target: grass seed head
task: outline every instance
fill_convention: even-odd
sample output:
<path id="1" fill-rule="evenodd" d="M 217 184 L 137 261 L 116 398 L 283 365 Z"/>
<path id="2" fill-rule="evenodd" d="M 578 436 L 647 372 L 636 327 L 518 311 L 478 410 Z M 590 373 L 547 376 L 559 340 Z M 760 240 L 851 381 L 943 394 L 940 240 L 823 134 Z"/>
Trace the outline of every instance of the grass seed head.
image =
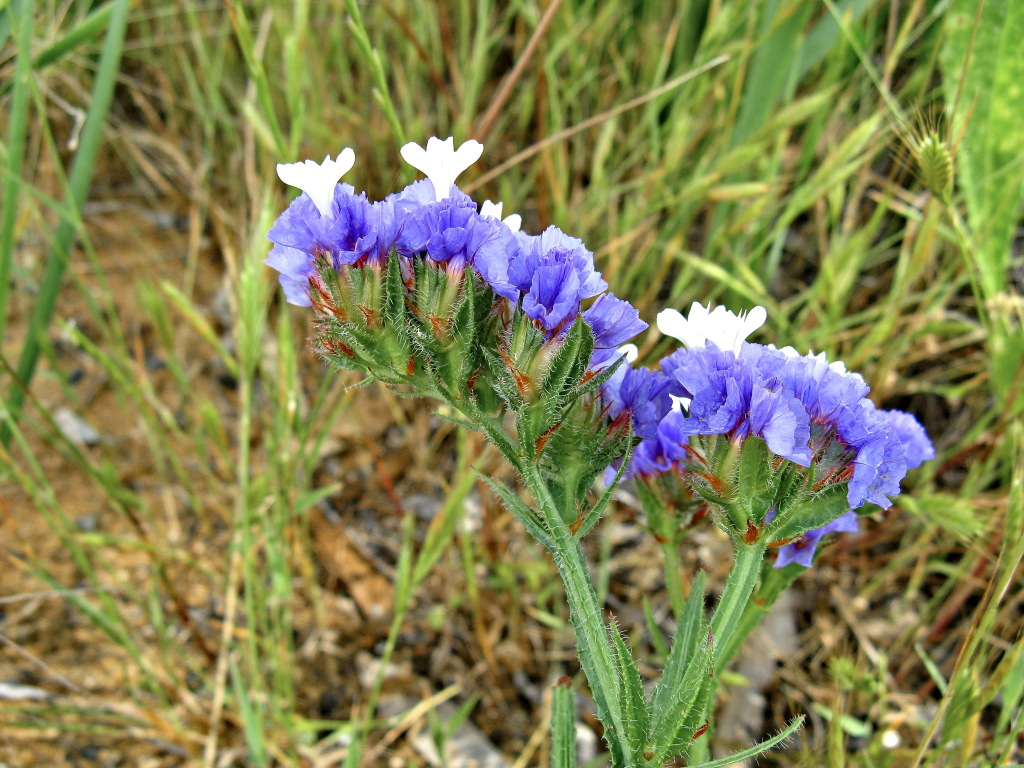
<path id="1" fill-rule="evenodd" d="M 935 133 L 930 131 L 915 143 L 914 153 L 922 183 L 931 193 L 944 202 L 948 202 L 952 192 L 954 171 L 954 164 L 952 152 L 947 142 Z"/>

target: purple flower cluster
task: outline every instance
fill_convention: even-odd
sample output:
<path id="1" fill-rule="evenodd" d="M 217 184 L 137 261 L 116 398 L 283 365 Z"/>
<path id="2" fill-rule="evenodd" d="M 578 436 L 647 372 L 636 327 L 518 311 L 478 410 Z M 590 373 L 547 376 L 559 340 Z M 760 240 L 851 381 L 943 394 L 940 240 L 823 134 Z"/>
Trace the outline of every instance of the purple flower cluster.
<path id="1" fill-rule="evenodd" d="M 611 376 L 602 389 L 602 396 L 608 415 L 613 421 L 628 413 L 631 417 L 633 433 L 644 439 L 638 448 L 657 439 L 658 423 L 671 404 L 668 390 L 671 382 L 662 372 L 644 367 L 636 367 L 625 361 Z"/>
<path id="2" fill-rule="evenodd" d="M 808 443 L 810 436 L 808 415 L 798 398 L 774 377 L 765 375 L 764 364 L 752 355 L 721 350 L 713 344 L 708 344 L 702 349 L 681 349 L 664 359 L 660 366 L 676 385 L 673 394 L 691 400 L 687 416 L 677 410 L 666 415 L 666 431 L 684 441 L 691 435 L 708 435 L 729 434 L 739 440 L 751 434 L 763 438 L 773 452 L 802 466 L 809 466 L 811 459 Z M 754 345 L 745 345 L 743 350 L 756 349 Z"/>
<path id="3" fill-rule="evenodd" d="M 739 441 L 751 434 L 762 438 L 774 453 L 804 467 L 819 463 L 819 475 L 849 481 L 847 499 L 852 510 L 869 501 L 887 509 L 907 471 L 934 457 L 934 451 L 921 426 L 907 413 L 878 410 L 865 396 L 870 389 L 859 375 L 847 372 L 840 364 L 829 364 L 823 356 L 800 356 L 753 343 L 743 343 L 739 355 L 708 343 L 704 348 L 680 349 L 661 361 L 662 369 L 672 382 L 671 394 L 690 400 L 687 412 L 670 411 L 658 427 L 663 442 L 686 443 L 692 435 L 727 435 Z"/>
<path id="4" fill-rule="evenodd" d="M 627 469 L 640 477 L 691 470 L 700 460 L 689 443 L 693 437 L 721 435 L 738 442 L 755 435 L 778 457 L 810 471 L 816 487 L 845 482 L 850 513 L 781 547 L 777 564 L 810 564 L 817 541 L 829 531 L 856 530 L 856 509 L 867 501 L 888 508 L 907 471 L 934 457 L 933 447 L 920 424 L 907 413 L 879 410 L 866 398 L 869 388 L 861 377 L 819 355 L 800 356 L 794 351 L 744 342 L 745 337 L 766 322 L 766 311 L 761 306 L 741 315 L 694 304 L 687 319 L 670 309 L 659 314 L 658 327 L 685 345 L 661 361 L 659 370 L 634 366 L 631 356 L 602 384 L 600 405 L 612 423 L 629 423 L 639 439 Z M 416 295 L 410 283 L 426 264 L 444 273 L 445 284 L 456 288 L 469 268 L 503 300 L 496 306 L 507 331 L 514 313 L 529 319 L 549 353 L 537 357 L 547 362 L 579 317 L 592 330 L 594 349 L 589 366 L 596 374 L 626 354 L 620 346 L 648 327 L 631 304 L 612 295 L 583 242 L 552 226 L 537 236 L 520 232 L 518 215 L 501 220 L 501 206 L 487 201 L 482 209 L 453 183 L 457 176 L 479 157 L 483 147 L 470 140 L 456 150 L 452 140 L 429 139 L 425 149 L 412 144 L 402 147 L 402 157 L 428 176 L 376 202 L 337 180 L 353 166 L 355 153 L 348 149 L 320 164 L 309 161 L 277 167 L 282 180 L 302 190 L 267 233 L 274 246 L 265 263 L 277 270 L 289 303 L 310 307 L 325 263 L 337 270 L 359 269 L 382 270 L 391 259 L 399 259 L 410 303 Z"/>
<path id="5" fill-rule="evenodd" d="M 504 221 L 480 214 L 476 203 L 453 184 L 439 194 L 430 178 L 415 182 L 382 201 L 372 202 L 346 184 L 336 183 L 330 204 L 320 207 L 307 191 L 295 198 L 267 234 L 275 245 L 265 263 L 280 272 L 280 282 L 290 303 L 310 307 L 309 282 L 317 279 L 314 264 L 316 258 L 329 258 L 334 267 L 381 268 L 392 256 L 406 260 L 421 258 L 447 272 L 451 280 L 459 280 L 468 266 L 498 294 L 533 320 L 549 339 L 563 336 L 581 314 L 595 334 L 595 368 L 611 358 L 615 348 L 647 328 L 634 306 L 605 292 L 608 286 L 594 266 L 593 255 L 580 240 L 551 227 L 536 237 L 511 230 Z M 453 156 L 450 143 L 432 141 L 420 162 L 431 168 L 443 166 Z M 439 180 L 454 177 L 451 166 L 434 172 Z M 318 167 L 308 162 L 302 173 L 318 173 Z M 596 297 L 590 307 L 582 312 L 581 302 Z"/>
<path id="6" fill-rule="evenodd" d="M 401 215 L 395 227 L 395 239 L 392 244 L 396 251 L 403 256 L 412 257 L 422 254 L 435 265 L 444 267 L 452 279 L 459 279 L 467 266 L 472 266 L 491 286 L 503 286 L 507 284 L 509 252 L 516 246 L 511 231 L 498 220 L 479 216 L 475 201 L 452 186 L 449 196 L 439 201 L 422 198 L 423 182 L 416 182 L 404 191 L 388 198 Z"/>
<path id="7" fill-rule="evenodd" d="M 776 568 L 794 562 L 809 566 L 817 543 L 826 533 L 857 530 L 856 509 L 868 501 L 888 509 L 908 469 L 916 468 L 936 454 L 924 430 L 914 417 L 903 412 L 878 410 L 866 396 L 870 389 L 858 374 L 847 372 L 841 363 L 829 363 L 823 355 L 798 356 L 792 349 L 781 350 L 742 341 L 737 354 L 708 342 L 702 347 L 679 349 L 661 361 L 661 369 L 669 381 L 667 392 L 687 405 L 665 411 L 651 438 L 647 435 L 634 452 L 630 471 L 643 477 L 684 469 L 689 462 L 689 441 L 692 436 L 726 435 L 739 442 L 751 434 L 762 439 L 773 453 L 805 468 L 815 464 L 817 483 L 847 482 L 847 501 L 851 510 L 822 528 L 809 532 L 780 548 Z"/>

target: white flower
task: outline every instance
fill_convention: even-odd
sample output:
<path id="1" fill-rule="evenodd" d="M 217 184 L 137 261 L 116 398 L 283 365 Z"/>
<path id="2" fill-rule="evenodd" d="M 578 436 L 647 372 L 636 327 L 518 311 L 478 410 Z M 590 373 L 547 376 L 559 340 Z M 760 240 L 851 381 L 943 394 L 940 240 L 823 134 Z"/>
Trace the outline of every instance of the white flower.
<path id="1" fill-rule="evenodd" d="M 284 183 L 297 188 L 308 194 L 324 219 L 332 217 L 331 209 L 336 185 L 340 178 L 352 168 L 355 160 L 354 151 L 350 148 L 344 148 L 333 162 L 328 154 L 320 164 L 308 159 L 302 162 L 277 165 L 278 176 Z"/>
<path id="2" fill-rule="evenodd" d="M 466 141 L 455 151 L 453 136 L 443 140 L 431 136 L 428 140 L 425 149 L 411 142 L 402 147 L 400 151 L 403 158 L 412 166 L 426 175 L 434 189 L 436 202 L 448 197 L 450 188 L 460 174 L 479 159 L 483 150 L 483 145 L 474 140 Z"/>
<path id="3" fill-rule="evenodd" d="M 690 308 L 689 317 L 685 318 L 675 309 L 666 309 L 658 314 L 657 323 L 659 329 L 663 334 L 679 339 L 687 348 L 702 348 L 708 340 L 722 350 L 738 354 L 746 337 L 763 325 L 767 317 L 766 310 L 760 306 L 756 306 L 748 313 L 735 314 L 721 305 L 709 312 L 711 304 L 706 308 L 695 301 Z"/>
<path id="4" fill-rule="evenodd" d="M 519 214 L 511 214 L 502 220 L 502 215 L 503 203 L 494 203 L 489 200 L 485 200 L 481 206 L 480 215 L 486 218 L 492 218 L 500 220 L 513 232 L 520 231 L 521 227 L 522 219 Z"/>

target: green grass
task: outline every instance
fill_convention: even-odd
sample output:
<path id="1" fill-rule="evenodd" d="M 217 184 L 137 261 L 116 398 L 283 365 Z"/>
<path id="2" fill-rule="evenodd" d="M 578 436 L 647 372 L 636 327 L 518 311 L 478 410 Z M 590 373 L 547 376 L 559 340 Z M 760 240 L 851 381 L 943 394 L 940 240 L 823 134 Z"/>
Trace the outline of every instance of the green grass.
<path id="1" fill-rule="evenodd" d="M 1021 215 L 1019 60 L 1007 42 L 1021 22 L 1017 5 L 987 2 L 913 3 L 742 0 L 726 3 L 478 2 L 338 3 L 77 4 L 0 2 L 0 162 L 4 203 L 0 226 L 2 501 L 10 518 L 37 521 L 47 538 L 4 542 L 4 567 L 20 590 L 50 588 L 119 671 L 98 681 L 42 656 L 43 681 L 67 678 L 79 689 L 52 704 L 0 702 L 0 730 L 23 735 L 0 746 L 0 760 L 37 729 L 126 749 L 170 743 L 189 764 L 214 766 L 227 753 L 246 765 L 368 764 L 389 751 L 411 760 L 398 738 L 441 699 L 438 690 L 411 694 L 430 703 L 415 722 L 376 709 L 392 681 L 348 687 L 343 706 L 318 707 L 326 659 L 351 666 L 356 647 L 399 660 L 413 657 L 416 630 L 443 646 L 457 630 L 478 668 L 456 694 L 513 759 L 545 714 L 511 737 L 487 716 L 512 696 L 504 655 L 545 644 L 533 672 L 572 669 L 563 605 L 549 565 L 472 473 L 506 471 L 474 437 L 458 436 L 419 407 L 324 372 L 308 352 L 309 316 L 284 305 L 267 268 L 263 235 L 289 194 L 274 176 L 274 163 L 356 149 L 352 182 L 378 197 L 415 178 L 397 155 L 401 142 L 448 135 L 485 141 L 485 156 L 464 178 L 477 199 L 503 200 L 534 232 L 552 223 L 588 242 L 615 293 L 634 302 L 650 322 L 661 307 L 712 301 L 769 307 L 769 327 L 760 340 L 825 351 L 866 375 L 878 403 L 915 411 L 932 431 L 940 456 L 908 479 L 914 493 L 876 522 L 840 567 L 861 608 L 877 618 L 893 605 L 912 617 L 878 654 L 851 635 L 831 665 L 819 659 L 785 673 L 818 692 L 811 708 L 777 698 L 769 731 L 799 712 L 827 712 L 772 757 L 780 765 L 799 765 L 826 752 L 833 766 L 989 765 L 1019 762 L 1024 679 L 1019 620 L 1024 437 L 1016 420 L 1024 403 L 1022 313 L 1009 239 Z M 337 587 L 325 582 L 309 517 L 327 505 L 355 526 L 361 510 L 380 509 L 384 571 L 394 587 L 394 609 L 384 623 L 347 636 Z M 956 161 L 949 195 L 927 189 L 919 143 L 931 132 Z M 61 404 L 92 420 L 110 439 L 85 448 L 69 442 L 52 417 Z M 104 220 L 104 207 L 177 219 L 166 238 L 132 239 L 130 218 Z M 400 497 L 416 489 L 444 497 L 430 529 Z M 382 419 L 395 424 L 405 466 L 391 464 Z M 468 502 L 483 506 L 481 528 L 471 536 L 459 522 Z M 60 632 L 65 613 L 40 611 L 39 632 Z M 668 348 L 653 330 L 641 339 L 648 361 Z M 828 592 L 829 565 L 797 587 Z M 611 543 L 597 564 L 616 592 Z M 102 526 L 79 525 L 83 493 Z M 894 722 L 903 746 L 884 749 L 881 733 Z M 86 112 L 76 146 L 68 104 Z M 79 367 L 95 385 L 91 394 L 73 381 Z M 647 595 L 655 611 L 668 605 L 661 592 Z M 632 650 L 654 659 L 654 640 Z M 4 644 L 4 675 L 17 668 Z"/>

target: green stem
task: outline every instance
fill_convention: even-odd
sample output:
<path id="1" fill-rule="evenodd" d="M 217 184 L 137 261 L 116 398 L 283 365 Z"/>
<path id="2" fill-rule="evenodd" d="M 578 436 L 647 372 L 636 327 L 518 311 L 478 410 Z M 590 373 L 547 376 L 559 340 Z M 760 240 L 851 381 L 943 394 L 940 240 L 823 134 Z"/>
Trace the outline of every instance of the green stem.
<path id="1" fill-rule="evenodd" d="M 762 568 L 763 573 L 760 586 L 746 606 L 727 644 L 721 645 L 720 668 L 727 666 L 748 636 L 770 610 L 781 594 L 789 588 L 793 583 L 806 569 L 795 565 L 786 568 L 778 569 L 770 567 Z"/>
<path id="2" fill-rule="evenodd" d="M 55 311 L 62 279 L 70 258 L 71 249 L 80 226 L 80 213 L 87 196 L 107 123 L 106 116 L 112 101 L 119 68 L 130 6 L 129 0 L 115 0 L 95 79 L 90 108 L 82 129 L 78 146 L 67 181 L 66 206 L 57 225 L 38 293 L 34 299 L 29 327 L 17 366 L 17 381 L 13 383 L 7 399 L 7 407 L 12 421 L 16 422 L 20 416 L 26 392 L 47 339 L 46 334 Z M 10 428 L 5 424 L 0 430 L 0 443 L 7 445 L 11 436 Z M 18 382 L 24 383 L 26 390 L 19 387 Z"/>
<path id="3" fill-rule="evenodd" d="M 734 563 L 718 605 L 711 620 L 711 630 L 714 641 L 714 665 L 715 679 L 708 697 L 704 717 L 710 722 L 715 699 L 715 689 L 717 685 L 717 677 L 727 664 L 750 629 L 739 629 L 759 576 L 761 563 L 767 548 L 766 542 L 760 541 L 752 544 L 737 541 L 734 553 Z M 690 760 L 700 763 L 710 759 L 709 747 L 711 734 L 709 733 L 697 741 L 688 756 Z"/>
<path id="4" fill-rule="evenodd" d="M 614 651 L 608 638 L 601 605 L 589 574 L 582 550 L 565 521 L 536 465 L 523 461 L 523 477 L 538 506 L 551 536 L 551 547 L 553 559 L 564 585 L 570 613 L 570 618 L 575 630 L 579 658 L 597 707 L 599 719 L 606 725 L 605 738 L 611 750 L 613 766 L 627 766 L 626 732 L 618 686 Z"/>
<path id="5" fill-rule="evenodd" d="M 682 614 L 686 599 L 681 578 L 681 565 L 678 550 L 678 544 L 675 540 L 659 542 L 663 553 L 665 580 L 670 602 L 674 617 L 678 620 Z"/>
<path id="6" fill-rule="evenodd" d="M 712 618 L 711 628 L 715 644 L 715 665 L 716 673 L 723 669 L 728 660 L 726 653 L 731 647 L 732 641 L 760 574 L 760 567 L 766 551 L 766 542 L 760 541 L 751 544 L 740 542 L 736 543 L 734 566 L 728 578 L 721 598 Z"/>

